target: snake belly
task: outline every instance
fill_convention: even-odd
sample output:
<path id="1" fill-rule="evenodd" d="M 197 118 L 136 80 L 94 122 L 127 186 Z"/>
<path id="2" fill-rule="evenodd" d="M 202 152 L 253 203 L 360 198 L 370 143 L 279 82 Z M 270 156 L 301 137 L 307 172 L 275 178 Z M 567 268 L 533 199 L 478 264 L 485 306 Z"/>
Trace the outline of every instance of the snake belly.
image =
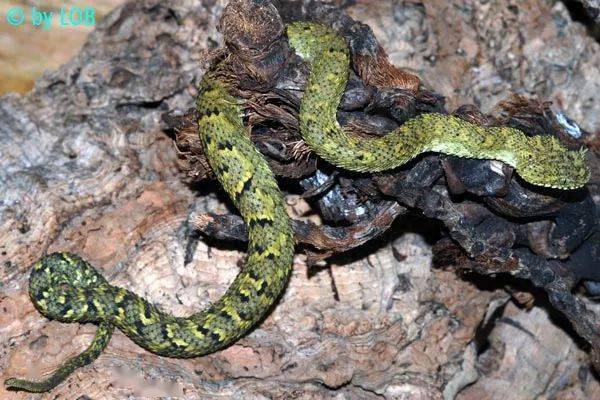
<path id="1" fill-rule="evenodd" d="M 125 289 L 111 285 L 89 264 L 76 255 L 67 253 L 54 253 L 43 258 L 33 266 L 29 284 L 30 297 L 39 311 L 49 318 L 67 322 L 93 322 L 100 326 L 88 350 L 64 362 L 52 376 L 42 381 L 32 381 L 10 378 L 5 383 L 8 388 L 36 392 L 48 391 L 61 382 L 78 367 L 88 364 L 99 356 L 108 343 L 115 326 L 140 346 L 159 355 L 173 357 L 195 357 L 216 351 L 234 342 L 248 332 L 270 309 L 284 289 L 290 276 L 294 250 L 291 222 L 285 209 L 283 197 L 268 165 L 246 134 L 241 117 L 242 111 L 240 101 L 232 97 L 218 80 L 207 74 L 201 83 L 197 106 L 199 114 L 199 133 L 208 160 L 215 174 L 248 226 L 249 239 L 247 261 L 224 295 L 207 309 L 187 317 L 179 317 L 163 312 L 143 298 Z"/>
<path id="2" fill-rule="evenodd" d="M 395 168 L 426 152 L 436 152 L 460 157 L 499 160 L 515 168 L 520 177 L 533 185 L 562 189 L 574 189 L 584 186 L 591 175 L 585 163 L 585 151 L 568 151 L 555 137 L 547 135 L 527 136 L 519 130 L 507 127 L 483 127 L 453 116 L 436 113 L 421 114 L 405 122 L 401 127 L 381 137 L 367 139 L 350 134 L 341 128 L 336 118 L 336 112 L 348 80 L 349 62 L 349 49 L 343 37 L 323 25 L 305 22 L 298 22 L 288 25 L 287 32 L 289 41 L 296 53 L 309 62 L 311 69 L 300 106 L 299 118 L 301 135 L 310 148 L 322 158 L 334 165 L 353 171 L 366 172 L 377 172 Z"/>

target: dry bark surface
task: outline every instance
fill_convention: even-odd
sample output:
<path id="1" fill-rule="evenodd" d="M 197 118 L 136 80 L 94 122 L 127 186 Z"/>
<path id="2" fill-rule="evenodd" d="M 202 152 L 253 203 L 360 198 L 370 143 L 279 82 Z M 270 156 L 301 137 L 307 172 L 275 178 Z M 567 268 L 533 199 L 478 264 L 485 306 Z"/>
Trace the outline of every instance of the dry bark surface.
<path id="1" fill-rule="evenodd" d="M 100 269 L 110 281 L 132 290 L 178 316 L 192 313 L 220 296 L 236 274 L 245 254 L 241 247 L 199 241 L 190 251 L 190 234 L 186 222 L 191 212 L 228 212 L 217 184 L 192 187 L 183 183 L 172 142 L 162 130 L 161 113 L 174 109 L 185 110 L 193 104 L 194 87 L 204 72 L 205 51 L 219 46 L 220 37 L 215 28 L 226 0 L 182 1 L 130 1 L 105 17 L 77 56 L 54 72 L 47 73 L 29 94 L 0 97 L 0 380 L 13 376 L 38 377 L 54 370 L 66 358 L 83 350 L 95 331 L 94 325 L 65 324 L 44 319 L 32 306 L 27 295 L 28 266 L 44 253 L 62 250 L 79 253 Z M 600 398 L 600 385 L 576 336 L 539 296 L 531 308 L 512 301 L 500 282 L 431 268 L 431 247 L 425 238 L 399 223 L 388 236 L 328 268 L 308 270 L 299 255 L 288 290 L 270 316 L 245 338 L 223 351 L 198 359 L 181 360 L 158 357 L 138 347 L 120 332 L 115 334 L 106 352 L 90 366 L 80 369 L 50 394 L 8 393 L 0 386 L 0 398 L 103 399 L 174 397 L 194 399 L 214 398 L 463 399 Z M 370 25 L 395 64 L 416 72 L 426 84 L 447 97 L 450 108 L 471 101 L 486 111 L 512 91 L 549 99 L 588 130 L 597 132 L 600 126 L 600 47 L 579 24 L 572 22 L 563 4 L 540 0 L 491 2 L 467 1 L 360 1 L 345 6 L 352 17 Z M 289 197 L 290 215 L 300 216 L 306 209 L 305 202 Z"/>

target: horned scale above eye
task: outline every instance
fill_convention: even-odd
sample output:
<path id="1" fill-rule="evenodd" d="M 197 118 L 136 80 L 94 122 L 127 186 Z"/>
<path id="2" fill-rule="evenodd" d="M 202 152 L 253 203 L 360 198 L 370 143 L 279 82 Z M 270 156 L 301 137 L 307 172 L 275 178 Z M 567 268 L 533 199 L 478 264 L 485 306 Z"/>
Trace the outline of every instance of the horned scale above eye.
<path id="1" fill-rule="evenodd" d="M 230 95 L 225 84 L 208 72 L 202 81 L 197 102 L 199 133 L 207 159 L 221 184 L 248 225 L 249 239 L 247 263 L 224 295 L 207 309 L 187 317 L 175 317 L 159 310 L 143 298 L 121 288 L 111 285 L 89 264 L 74 254 L 57 253 L 46 256 L 33 266 L 29 282 L 30 297 L 40 312 L 49 318 L 69 322 L 93 322 L 99 325 L 95 338 L 87 351 L 66 361 L 47 379 L 37 382 L 11 378 L 4 383 L 11 389 L 39 392 L 51 390 L 77 368 L 89 363 L 99 356 L 108 343 L 115 326 L 139 345 L 159 355 L 174 357 L 195 357 L 219 350 L 240 338 L 266 314 L 282 292 L 290 276 L 294 247 L 291 224 L 275 179 L 266 162 L 244 132 L 241 103 Z M 520 131 L 506 127 L 484 128 L 448 115 L 423 114 L 408 121 L 397 130 L 377 139 L 361 139 L 348 135 L 338 124 L 335 113 L 348 78 L 349 56 L 345 40 L 325 26 L 308 23 L 293 23 L 288 28 L 288 36 L 292 47 L 311 64 L 311 70 L 299 115 L 302 136 L 311 149 L 329 162 L 346 169 L 365 172 L 381 171 L 399 166 L 424 152 L 432 151 L 464 157 L 500 160 L 512 165 L 525 180 L 537 185 L 566 189 L 582 187 L 589 177 L 583 152 L 567 151 L 554 137 L 527 137 Z"/>

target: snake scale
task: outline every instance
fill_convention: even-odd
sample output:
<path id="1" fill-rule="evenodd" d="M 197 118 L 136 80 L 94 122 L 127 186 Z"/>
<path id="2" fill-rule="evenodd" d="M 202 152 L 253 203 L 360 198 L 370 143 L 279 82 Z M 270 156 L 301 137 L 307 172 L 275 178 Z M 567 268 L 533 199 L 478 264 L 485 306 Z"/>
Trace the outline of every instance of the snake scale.
<path id="1" fill-rule="evenodd" d="M 46 256 L 33 265 L 29 283 L 29 294 L 37 309 L 46 317 L 65 322 L 90 322 L 98 324 L 96 335 L 87 350 L 63 363 L 50 377 L 40 382 L 11 378 L 4 382 L 9 389 L 37 392 L 51 390 L 77 368 L 91 362 L 102 353 L 116 327 L 142 347 L 159 355 L 173 357 L 194 357 L 213 352 L 235 342 L 265 316 L 285 288 L 291 272 L 294 244 L 291 223 L 284 206 L 283 196 L 267 163 L 246 135 L 242 120 L 243 102 L 229 94 L 227 85 L 210 72 L 203 77 L 196 104 L 199 116 L 199 135 L 211 168 L 248 226 L 249 238 L 247 262 L 224 295 L 207 309 L 187 317 L 177 317 L 164 312 L 134 293 L 110 284 L 89 264 L 73 253 L 56 253 Z M 336 119 L 336 111 L 348 80 L 349 52 L 346 40 L 325 26 L 307 22 L 298 22 L 288 25 L 287 34 L 291 46 L 311 67 L 299 113 L 301 135 L 310 148 L 322 158 L 335 165 L 352 171 L 373 172 L 395 168 L 425 152 L 435 152 L 463 157 L 500 160 L 514 167 L 523 179 L 531 184 L 561 189 L 572 189 L 584 186 L 589 177 L 582 151 L 568 151 L 552 136 L 528 136 L 515 129 L 504 127 L 482 127 L 452 116 L 434 113 L 419 115 L 383 137 L 369 139 L 353 137 L 342 129 Z"/>

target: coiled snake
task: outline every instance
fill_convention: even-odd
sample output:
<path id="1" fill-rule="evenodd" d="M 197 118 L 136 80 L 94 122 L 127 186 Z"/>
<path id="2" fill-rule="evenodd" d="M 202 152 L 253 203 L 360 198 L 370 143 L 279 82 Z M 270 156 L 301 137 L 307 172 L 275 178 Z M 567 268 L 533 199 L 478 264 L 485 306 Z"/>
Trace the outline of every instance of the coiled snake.
<path id="1" fill-rule="evenodd" d="M 199 133 L 205 153 L 213 171 L 248 225 L 249 239 L 247 262 L 224 295 L 207 309 L 187 317 L 176 317 L 161 311 L 144 299 L 125 289 L 111 285 L 89 264 L 74 254 L 56 253 L 46 256 L 33 265 L 29 283 L 29 294 L 37 309 L 46 317 L 65 322 L 90 322 L 98 324 L 96 335 L 86 351 L 66 361 L 47 379 L 37 382 L 11 378 L 4 383 L 11 389 L 41 392 L 51 390 L 77 368 L 93 361 L 106 348 L 115 326 L 139 345 L 157 354 L 172 357 L 197 357 L 220 349 L 239 339 L 267 313 L 284 289 L 290 276 L 294 246 L 290 220 L 285 210 L 283 197 L 266 162 L 247 136 L 241 119 L 243 103 L 228 93 L 227 85 L 210 72 L 203 77 L 197 102 Z M 372 172 L 394 168 L 425 152 L 436 152 L 463 157 L 500 160 L 514 167 L 523 179 L 531 184 L 561 189 L 572 189 L 584 186 L 590 176 L 581 151 L 568 151 L 552 136 L 527 136 L 515 129 L 504 127 L 485 128 L 451 116 L 433 113 L 420 115 L 409 120 L 396 130 L 380 138 L 367 139 L 354 137 L 341 128 L 336 119 L 336 111 L 348 79 L 349 51 L 345 40 L 327 27 L 312 23 L 297 22 L 288 26 L 287 35 L 292 48 L 311 65 L 311 69 L 299 113 L 301 135 L 310 148 L 321 157 L 334 165 L 353 171 Z"/>

